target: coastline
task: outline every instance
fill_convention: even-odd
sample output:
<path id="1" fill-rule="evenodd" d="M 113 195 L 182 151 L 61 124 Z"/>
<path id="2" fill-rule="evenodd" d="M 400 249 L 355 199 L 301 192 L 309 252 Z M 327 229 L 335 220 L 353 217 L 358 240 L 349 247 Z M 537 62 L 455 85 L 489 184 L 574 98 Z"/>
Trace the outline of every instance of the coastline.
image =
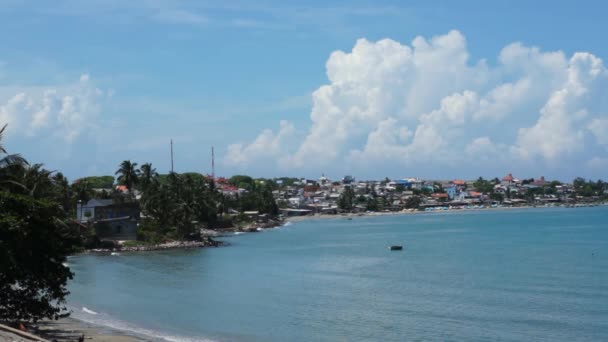
<path id="1" fill-rule="evenodd" d="M 396 216 L 418 215 L 425 214 L 451 214 L 458 213 L 502 211 L 512 211 L 536 209 L 575 209 L 591 207 L 589 204 L 585 206 L 572 207 L 558 206 L 528 206 L 485 208 L 481 208 L 438 210 L 425 211 L 415 210 L 408 210 L 384 212 L 342 213 L 344 214 L 319 214 L 299 216 L 286 217 L 284 222 L 298 222 L 312 220 L 337 219 L 350 219 L 358 217 L 373 217 Z M 598 203 L 592 206 L 594 207 L 601 206 L 608 206 L 608 203 Z"/>
<path id="2" fill-rule="evenodd" d="M 0 341 L 9 341 L 13 342 L 20 341 L 39 341 L 48 342 L 52 341 L 63 342 L 74 342 L 84 335 L 85 341 L 100 342 L 132 342 L 149 341 L 152 339 L 145 336 L 132 334 L 128 331 L 124 331 L 101 325 L 89 323 L 72 317 L 68 317 L 56 321 L 44 320 L 27 326 L 26 332 L 19 331 L 15 329 L 5 329 L 0 325 Z"/>
<path id="3" fill-rule="evenodd" d="M 56 340 L 59 342 L 66 341 L 77 341 L 81 334 L 85 334 L 85 341 L 102 342 L 124 342 L 147 341 L 153 340 L 160 341 L 178 341 L 182 339 L 178 338 L 172 338 L 160 336 L 148 335 L 142 335 L 132 331 L 125 327 L 117 328 L 104 325 L 100 323 L 94 323 L 77 318 L 70 317 L 55 321 L 47 321 L 41 322 L 37 325 L 37 329 L 31 329 L 28 331 L 49 341 Z M 336 220 L 360 217 L 372 217 L 401 216 L 425 214 L 433 214 L 442 213 L 446 214 L 486 212 L 507 211 L 512 211 L 514 212 L 533 209 L 567 209 L 564 207 L 557 206 L 545 207 L 521 206 L 523 207 L 508 207 L 473 209 L 443 210 L 435 211 L 393 212 L 367 213 L 362 213 L 358 214 L 352 213 L 340 215 L 313 215 L 293 217 L 287 218 L 282 222 L 281 226 L 294 222 L 299 222 L 309 220 L 325 220 L 332 219 Z M 600 204 L 604 208 L 608 204 Z"/>

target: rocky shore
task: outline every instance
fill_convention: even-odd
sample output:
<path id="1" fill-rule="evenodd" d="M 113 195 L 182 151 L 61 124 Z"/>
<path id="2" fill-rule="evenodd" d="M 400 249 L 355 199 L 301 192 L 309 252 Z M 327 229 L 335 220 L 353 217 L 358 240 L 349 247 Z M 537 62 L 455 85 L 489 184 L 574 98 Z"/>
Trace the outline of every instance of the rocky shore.
<path id="1" fill-rule="evenodd" d="M 230 233 L 241 232 L 259 232 L 263 230 L 278 227 L 285 222 L 279 219 L 271 219 L 266 221 L 252 222 L 242 225 L 236 225 L 231 227 L 219 229 L 200 229 L 201 241 L 174 241 L 153 245 L 136 245 L 138 246 L 117 244 L 110 248 L 96 248 L 87 250 L 86 252 L 102 253 L 123 252 L 137 252 L 154 251 L 178 249 L 187 249 L 211 247 L 219 247 L 228 245 L 227 243 L 214 239 Z"/>
<path id="2" fill-rule="evenodd" d="M 122 246 L 118 245 L 114 248 L 107 248 L 91 249 L 86 252 L 120 252 L 153 251 L 177 249 L 188 249 L 208 247 L 219 247 L 227 244 L 223 242 L 214 240 L 209 237 L 205 237 L 200 241 L 175 241 L 154 245 L 130 246 Z"/>
<path id="3" fill-rule="evenodd" d="M 266 222 L 254 222 L 239 228 L 238 230 L 234 230 L 236 233 L 236 231 L 247 232 L 257 232 L 261 231 L 265 229 L 275 228 L 282 225 L 284 222 L 281 220 L 270 220 Z"/>

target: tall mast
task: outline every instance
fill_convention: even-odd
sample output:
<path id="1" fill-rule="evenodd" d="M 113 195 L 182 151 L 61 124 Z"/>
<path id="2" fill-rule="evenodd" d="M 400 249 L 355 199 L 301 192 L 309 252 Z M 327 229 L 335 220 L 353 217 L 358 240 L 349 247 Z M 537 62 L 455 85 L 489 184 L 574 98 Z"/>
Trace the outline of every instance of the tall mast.
<path id="1" fill-rule="evenodd" d="M 170 147 L 171 153 L 171 173 L 174 173 L 174 167 L 173 150 L 173 141 L 171 138 L 170 143 L 171 149 Z"/>

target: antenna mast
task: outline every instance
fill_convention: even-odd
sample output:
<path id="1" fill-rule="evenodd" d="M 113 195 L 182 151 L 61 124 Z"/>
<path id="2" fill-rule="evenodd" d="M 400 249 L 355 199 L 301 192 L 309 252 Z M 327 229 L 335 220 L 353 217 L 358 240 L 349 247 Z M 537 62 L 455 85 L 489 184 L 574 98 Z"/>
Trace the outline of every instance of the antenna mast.
<path id="1" fill-rule="evenodd" d="M 170 142 L 171 150 L 170 148 L 171 152 L 171 173 L 174 173 L 174 167 L 173 150 L 173 141 L 171 138 Z"/>

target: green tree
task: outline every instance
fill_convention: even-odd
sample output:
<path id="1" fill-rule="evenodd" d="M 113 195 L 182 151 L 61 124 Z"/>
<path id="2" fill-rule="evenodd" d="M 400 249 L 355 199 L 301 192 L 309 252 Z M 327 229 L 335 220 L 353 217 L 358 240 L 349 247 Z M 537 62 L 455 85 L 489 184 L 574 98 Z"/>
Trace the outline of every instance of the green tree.
<path id="1" fill-rule="evenodd" d="M 155 168 L 153 168 L 151 163 L 145 163 L 140 167 L 139 174 L 139 185 L 142 191 L 145 191 L 149 187 L 155 182 L 158 182 L 158 174 Z"/>
<path id="2" fill-rule="evenodd" d="M 68 315 L 64 305 L 67 293 L 66 284 L 73 274 L 63 264 L 68 256 L 79 243 L 78 231 L 64 223 L 67 217 L 62 207 L 52 200 L 55 193 L 55 184 L 50 177 L 52 173 L 46 170 L 39 163 L 31 167 L 24 159 L 17 155 L 9 155 L 1 144 L 5 126 L 0 131 L 0 153 L 5 156 L 0 159 L 0 320 L 13 322 L 46 318 L 56 319 Z"/>
<path id="3" fill-rule="evenodd" d="M 350 187 L 345 187 L 344 191 L 340 194 L 340 196 L 338 200 L 338 207 L 343 210 L 349 211 L 353 209 L 355 196 L 353 189 Z"/>
<path id="4" fill-rule="evenodd" d="M 479 177 L 473 184 L 475 188 L 478 191 L 488 194 L 492 193 L 494 188 L 494 184 L 491 182 L 486 180 L 482 177 Z"/>
<path id="5" fill-rule="evenodd" d="M 66 284 L 73 274 L 63 264 L 78 242 L 78 231 L 64 223 L 65 214 L 57 204 L 46 200 L 37 200 L 27 195 L 12 194 L 0 191 L 0 249 L 0 317 L 0 321 L 12 321 L 35 320 L 44 318 L 57 319 L 68 315 L 64 305 L 67 294 Z"/>
<path id="6" fill-rule="evenodd" d="M 252 177 L 244 175 L 236 175 L 231 177 L 228 181 L 228 183 L 239 188 L 241 188 L 250 191 L 254 190 L 256 185 L 255 182 Z"/>
<path id="7" fill-rule="evenodd" d="M 376 199 L 372 198 L 368 198 L 367 201 L 366 206 L 366 210 L 371 211 L 378 211 L 379 207 L 377 202 Z"/>
<path id="8" fill-rule="evenodd" d="M 2 143 L 3 138 L 5 130 L 7 126 L 6 123 L 0 130 L 0 170 L 5 170 L 6 168 L 16 164 L 18 165 L 22 165 L 27 163 L 24 158 L 23 158 L 18 154 L 8 154 Z M 9 179 L 4 179 L 0 178 L 0 181 L 6 181 Z M 2 177 L 2 174 L 0 174 L 0 177 Z"/>
<path id="9" fill-rule="evenodd" d="M 504 199 L 504 195 L 500 193 L 492 193 L 491 195 L 490 193 L 490 198 L 495 201 L 500 202 L 502 202 Z"/>
<path id="10" fill-rule="evenodd" d="M 89 183 L 87 179 L 82 179 L 77 181 L 72 184 L 71 189 L 75 197 L 76 201 L 80 201 L 83 203 L 87 203 L 94 196 L 94 192 Z"/>
<path id="11" fill-rule="evenodd" d="M 89 176 L 91 177 L 86 177 L 79 180 L 86 180 L 92 189 L 112 189 L 114 184 L 115 178 L 112 176 Z"/>
<path id="12" fill-rule="evenodd" d="M 418 196 L 412 196 L 408 198 L 407 199 L 405 203 L 405 208 L 412 209 L 418 209 L 421 203 L 421 198 Z"/>
<path id="13" fill-rule="evenodd" d="M 137 163 L 133 163 L 129 160 L 125 160 L 120 164 L 118 169 L 115 173 L 115 175 L 119 175 L 117 179 L 119 184 L 124 185 L 128 189 L 130 194 L 132 194 L 131 190 L 138 184 L 139 177 L 139 173 L 137 169 L 136 170 Z"/>

